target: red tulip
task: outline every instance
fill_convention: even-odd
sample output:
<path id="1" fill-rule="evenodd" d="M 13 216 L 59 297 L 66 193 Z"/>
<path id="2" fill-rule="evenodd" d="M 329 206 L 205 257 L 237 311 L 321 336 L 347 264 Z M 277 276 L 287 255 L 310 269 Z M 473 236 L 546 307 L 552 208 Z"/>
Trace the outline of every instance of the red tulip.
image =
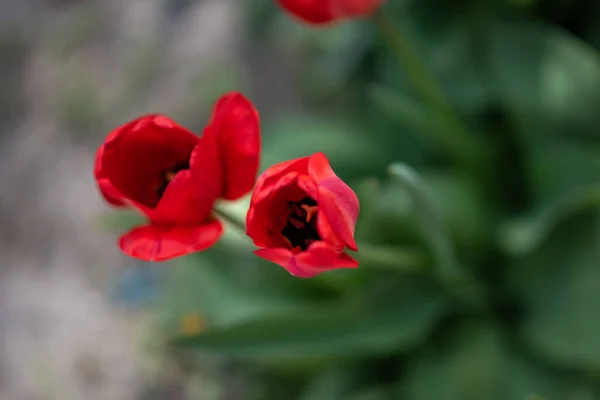
<path id="1" fill-rule="evenodd" d="M 247 233 L 261 249 L 254 251 L 257 255 L 281 266 L 297 277 L 307 278 L 329 270 L 341 268 L 357 268 L 358 262 L 343 252 L 346 247 L 357 252 L 357 247 L 354 237 L 354 231 L 359 211 L 359 204 L 356 194 L 333 171 L 324 153 L 317 153 L 311 156 L 284 162 L 267 169 L 258 179 L 252 197 L 246 221 Z"/>
<path id="2" fill-rule="evenodd" d="M 293 16 L 304 22 L 312 24 L 326 24 L 345 19 L 367 16 L 373 13 L 386 0 L 277 0 L 281 7 Z"/>
<path id="3" fill-rule="evenodd" d="M 211 213 L 215 199 L 235 200 L 252 190 L 258 169 L 260 148 L 259 116 L 251 102 L 238 93 L 231 93 L 224 96 L 217 102 L 210 122 L 200 138 L 163 115 L 146 115 L 123 125 L 110 133 L 98 150 L 96 157 L 95 175 L 100 191 L 110 204 L 120 207 L 133 207 L 147 217 L 149 223 L 134 228 L 120 238 L 119 245 L 123 252 L 137 258 L 150 261 L 162 261 L 190 253 L 204 250 L 217 242 L 223 232 L 222 224 Z"/>

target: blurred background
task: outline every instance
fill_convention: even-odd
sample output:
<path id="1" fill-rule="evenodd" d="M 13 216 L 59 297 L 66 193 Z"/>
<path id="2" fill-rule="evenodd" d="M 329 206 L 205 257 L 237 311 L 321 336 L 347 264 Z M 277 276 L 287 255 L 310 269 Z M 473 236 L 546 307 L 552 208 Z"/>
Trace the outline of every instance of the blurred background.
<path id="1" fill-rule="evenodd" d="M 506 400 L 600 400 L 600 2 L 589 0 L 389 0 L 382 13 L 387 19 L 349 21 L 324 30 L 308 27 L 290 19 L 270 0 L 0 0 L 0 400 L 9 400 L 188 400 Z M 130 212 L 109 210 L 98 195 L 92 172 L 95 151 L 111 129 L 144 113 L 161 112 L 199 133 L 207 122 L 213 102 L 229 89 L 243 91 L 260 110 L 263 133 L 262 169 L 280 161 L 324 151 L 337 174 L 354 187 L 362 204 L 357 233 L 361 268 L 335 271 L 302 280 L 252 255 L 250 241 L 231 227 L 220 244 L 206 252 L 159 264 L 142 263 L 120 254 L 115 239 L 139 219 Z M 422 97 L 425 69 L 433 75 L 444 106 L 439 110 Z M 222 207 L 243 219 L 248 199 Z M 390 36 L 390 26 L 397 30 L 399 41 Z"/>

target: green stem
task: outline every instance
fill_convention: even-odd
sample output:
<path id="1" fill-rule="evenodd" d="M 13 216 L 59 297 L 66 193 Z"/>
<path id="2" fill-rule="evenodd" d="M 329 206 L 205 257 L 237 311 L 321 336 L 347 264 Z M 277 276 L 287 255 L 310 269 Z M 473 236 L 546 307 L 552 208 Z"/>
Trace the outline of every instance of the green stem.
<path id="1" fill-rule="evenodd" d="M 237 217 L 235 217 L 225 210 L 214 207 L 213 209 L 213 213 L 221 218 L 230 224 L 244 234 L 246 233 L 246 228 L 245 223 L 244 221 L 240 221 Z"/>
<path id="2" fill-rule="evenodd" d="M 409 248 L 397 246 L 381 245 L 375 245 L 363 243 L 359 243 L 359 250 L 355 257 L 362 263 L 368 263 L 370 268 L 386 270 L 393 270 L 405 273 L 410 273 L 423 271 L 429 268 L 427 259 L 424 254 L 416 250 Z"/>
<path id="3" fill-rule="evenodd" d="M 439 207 L 419 176 L 412 168 L 402 164 L 392 164 L 389 169 L 391 176 L 403 186 L 413 201 L 417 218 L 423 238 L 429 246 L 441 282 L 452 295 L 465 301 L 476 307 L 483 307 L 486 301 L 483 288 L 479 284 L 460 264 L 456 256 Z"/>
<path id="4" fill-rule="evenodd" d="M 596 255 L 599 260 L 600 260 L 600 207 L 596 209 L 595 214 L 595 230 L 596 250 Z"/>
<path id="5" fill-rule="evenodd" d="M 361 243 L 359 246 L 359 252 L 355 255 L 359 261 L 369 263 L 370 267 L 379 269 L 390 270 L 394 270 L 402 272 L 414 272 L 421 271 L 427 267 L 427 261 L 425 256 L 416 250 L 397 246 L 386 246 Z M 245 234 L 245 223 L 221 208 L 216 207 L 212 210 L 214 214 Z"/>
<path id="6" fill-rule="evenodd" d="M 373 20 L 376 25 L 389 44 L 409 78 L 410 82 L 416 91 L 429 105 L 432 112 L 432 129 L 429 133 L 434 137 L 436 144 L 442 148 L 455 163 L 469 169 L 478 175 L 487 170 L 484 166 L 489 158 L 486 148 L 480 138 L 471 134 L 462 119 L 456 112 L 447 99 L 438 82 L 415 50 L 397 27 L 381 10 L 373 16 Z"/>
<path id="7" fill-rule="evenodd" d="M 403 35 L 382 11 L 373 15 L 374 22 L 382 34 L 387 40 L 409 77 L 416 90 L 420 93 L 423 98 L 436 108 L 448 112 L 452 112 L 443 92 L 439 87 L 435 79 L 429 72 L 425 64 Z"/>

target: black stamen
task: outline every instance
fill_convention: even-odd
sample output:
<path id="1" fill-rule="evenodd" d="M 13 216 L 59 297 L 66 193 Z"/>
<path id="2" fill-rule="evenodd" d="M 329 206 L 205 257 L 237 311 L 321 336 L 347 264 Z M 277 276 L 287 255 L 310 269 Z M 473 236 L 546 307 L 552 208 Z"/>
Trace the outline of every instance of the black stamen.
<path id="1" fill-rule="evenodd" d="M 313 216 L 310 221 L 307 221 L 308 213 L 302 206 L 306 206 L 313 207 L 318 205 L 311 197 L 306 197 L 298 202 L 288 202 L 291 211 L 290 213 L 286 225 L 281 232 L 283 236 L 287 238 L 293 248 L 296 247 L 300 247 L 304 252 L 313 242 L 321 240 L 320 236 L 316 228 L 316 222 L 317 218 Z"/>

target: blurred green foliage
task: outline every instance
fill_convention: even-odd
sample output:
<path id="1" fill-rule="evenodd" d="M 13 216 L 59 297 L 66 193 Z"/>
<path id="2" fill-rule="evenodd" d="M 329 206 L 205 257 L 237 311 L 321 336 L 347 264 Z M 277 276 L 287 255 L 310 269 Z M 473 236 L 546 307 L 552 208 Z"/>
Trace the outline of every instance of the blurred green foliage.
<path id="1" fill-rule="evenodd" d="M 414 87 L 413 82 L 372 21 L 351 21 L 324 30 L 303 26 L 289 19 L 269 0 L 247 2 L 247 34 L 251 46 L 292 62 L 297 94 L 302 102 L 302 113 L 262 114 L 264 146 L 263 166 L 324 150 L 337 173 L 356 190 L 362 205 L 356 233 L 359 244 L 360 269 L 329 272 L 309 280 L 295 279 L 282 269 L 252 255 L 250 243 L 231 231 L 210 251 L 184 258 L 174 270 L 162 312 L 162 331 L 179 348 L 236 362 L 247 378 L 249 399 L 347 400 L 451 400 L 600 399 L 600 39 L 600 5 L 586 0 L 468 0 L 453 2 L 441 0 L 391 0 L 382 10 L 436 79 L 456 118 L 432 108 Z M 193 312 L 206 319 L 206 331 L 193 336 L 178 334 L 180 320 Z M 244 218 L 244 206 L 235 211 Z"/>

